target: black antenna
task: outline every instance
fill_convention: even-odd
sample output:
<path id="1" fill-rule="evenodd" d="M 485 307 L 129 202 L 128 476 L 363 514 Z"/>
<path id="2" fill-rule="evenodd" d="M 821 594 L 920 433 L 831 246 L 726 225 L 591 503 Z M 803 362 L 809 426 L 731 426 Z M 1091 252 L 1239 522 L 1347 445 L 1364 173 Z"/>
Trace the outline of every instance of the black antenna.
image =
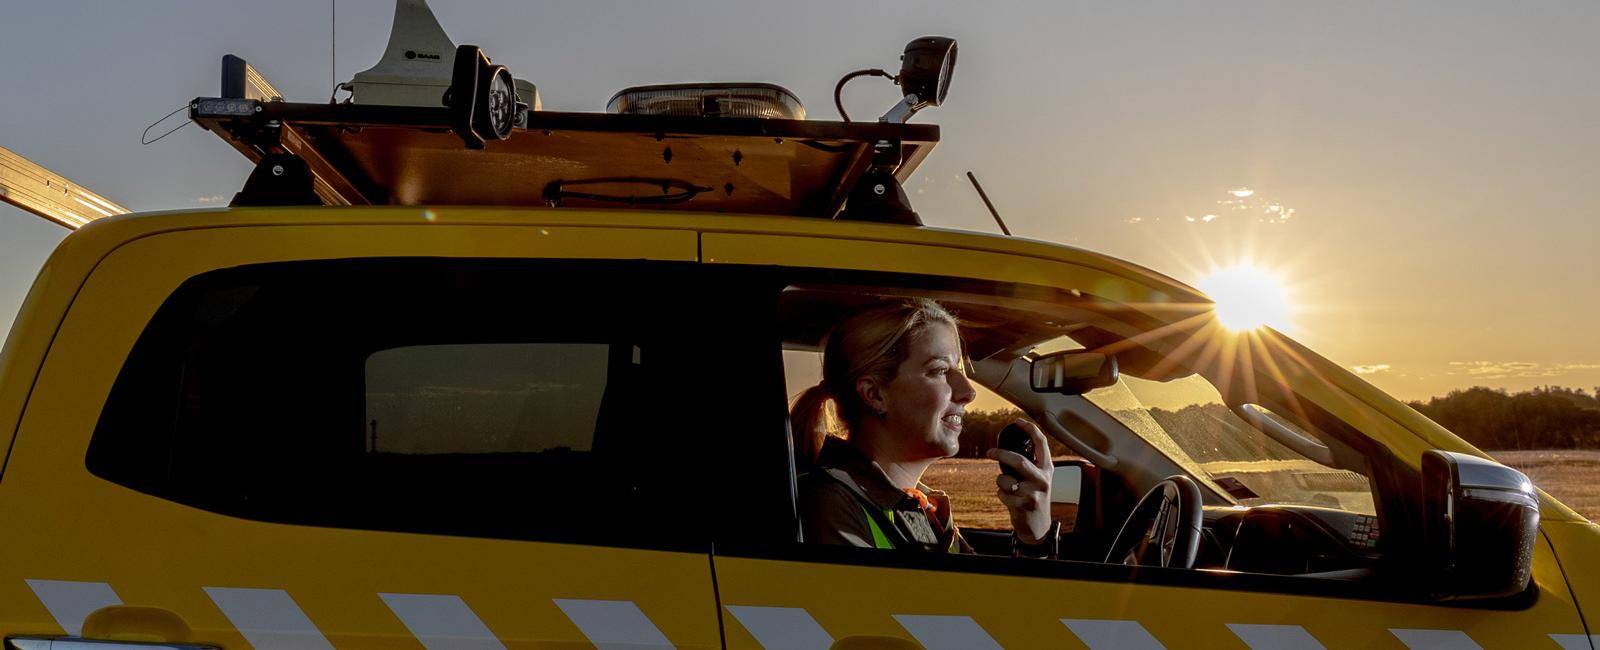
<path id="1" fill-rule="evenodd" d="M 1003 221 L 973 172 L 969 171 L 965 174 L 977 191 L 980 197 L 998 224 L 1003 233 L 1007 236 L 1013 236 Z"/>

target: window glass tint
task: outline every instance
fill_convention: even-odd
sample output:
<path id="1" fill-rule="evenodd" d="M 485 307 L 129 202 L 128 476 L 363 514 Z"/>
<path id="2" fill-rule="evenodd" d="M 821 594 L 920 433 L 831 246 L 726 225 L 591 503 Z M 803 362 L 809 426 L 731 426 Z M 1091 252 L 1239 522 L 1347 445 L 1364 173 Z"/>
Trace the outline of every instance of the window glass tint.
<path id="1" fill-rule="evenodd" d="M 250 519 L 325 526 L 673 548 L 698 545 L 719 510 L 709 486 L 718 453 L 743 453 L 718 438 L 720 430 L 749 431 L 744 407 L 760 381 L 726 382 L 727 367 L 706 362 L 705 350 L 721 350 L 737 359 L 738 339 L 726 330 L 755 331 L 728 314 L 751 311 L 738 302 L 744 292 L 714 283 L 699 265 L 610 261 L 582 262 L 401 260 L 348 260 L 265 265 L 218 271 L 191 279 L 164 304 L 133 349 L 108 399 L 86 458 L 90 472 L 131 488 L 191 506 Z M 687 418 L 695 405 L 706 403 L 710 384 L 726 418 Z"/>
<path id="2" fill-rule="evenodd" d="M 1145 380 L 1123 374 L 1116 385 L 1089 392 L 1084 396 L 1172 459 L 1195 477 L 1244 505 L 1295 504 L 1337 508 L 1367 515 L 1375 515 L 1376 507 L 1368 478 L 1348 469 L 1324 465 L 1296 452 L 1240 418 L 1227 406 L 1215 386 L 1198 374 L 1165 382 Z M 1327 439 L 1326 435 L 1317 435 L 1278 414 L 1256 405 L 1271 419 L 1309 440 Z"/>
<path id="3" fill-rule="evenodd" d="M 369 428 L 369 452 L 391 454 L 442 454 L 525 453 L 589 451 L 606 383 L 608 345 L 555 343 L 410 346 L 380 351 L 368 357 L 365 366 L 367 419 Z"/>

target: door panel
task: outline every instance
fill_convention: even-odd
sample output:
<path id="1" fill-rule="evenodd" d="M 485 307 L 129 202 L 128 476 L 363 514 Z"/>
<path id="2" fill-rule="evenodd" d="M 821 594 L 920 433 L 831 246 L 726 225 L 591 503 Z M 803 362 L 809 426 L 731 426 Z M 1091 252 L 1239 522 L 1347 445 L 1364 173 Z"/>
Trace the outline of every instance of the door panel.
<path id="1" fill-rule="evenodd" d="M 632 644 L 638 647 L 712 648 L 720 645 L 714 590 L 704 543 L 655 546 L 630 538 L 613 540 L 616 546 L 258 521 L 186 505 L 93 476 L 86 467 L 86 450 L 120 369 L 151 317 L 181 282 L 214 269 L 321 258 L 481 258 L 696 259 L 696 235 L 688 231 L 429 224 L 414 226 L 264 227 L 185 231 L 152 236 L 122 246 L 102 261 L 81 289 L 50 347 L 21 420 L 0 487 L 0 518 L 9 532 L 0 547 L 0 634 L 79 634 L 154 639 L 149 621 L 170 614 L 191 631 L 174 640 L 241 647 L 388 647 L 411 648 L 592 647 L 596 644 Z M 264 418 L 314 397 L 289 381 L 262 403 Z M 594 485 L 574 484 L 558 493 L 525 495 L 527 500 L 566 499 L 600 512 Z M 503 296 L 537 308 L 548 294 L 533 284 Z M 140 609 L 145 617 L 90 614 L 116 605 Z M 310 474 L 309 466 L 285 461 L 282 481 Z M 423 474 L 402 488 L 426 493 L 430 476 Z M 297 332 L 317 332 L 316 322 L 296 322 Z"/>
<path id="2" fill-rule="evenodd" d="M 6 521 L 32 522 L 30 534 L 7 543 L 7 557 L 41 558 L 27 563 L 8 563 L 0 593 L 5 634 L 56 634 L 77 632 L 88 612 L 116 602 L 169 610 L 193 629 L 192 641 L 235 647 L 255 646 L 340 647 L 514 647 L 540 643 L 583 648 L 608 639 L 652 646 L 717 647 L 719 643 L 707 558 L 705 554 L 318 528 L 244 521 L 183 507 L 96 480 L 99 485 L 78 492 L 95 503 L 73 516 L 40 508 L 6 508 Z M 34 481 L 7 477 L 0 498 L 13 503 Z"/>
<path id="3" fill-rule="evenodd" d="M 1002 558 L 944 558 L 940 569 L 915 567 L 935 563 L 868 549 L 810 549 L 790 554 L 794 559 L 718 556 L 715 560 L 719 593 L 729 614 L 724 620 L 729 648 L 819 647 L 848 637 L 893 637 L 931 648 L 1290 648 L 1557 647 L 1552 635 L 1581 634 L 1584 629 L 1548 547 L 1542 541 L 1536 548 L 1534 579 L 1539 594 L 1531 607 L 1514 611 L 1379 600 L 1377 594 L 1357 595 L 1346 585 L 1327 585 L 1341 597 L 1292 592 L 1317 588 L 1314 580 L 1261 576 L 1256 581 L 1279 582 L 1281 592 L 1229 588 L 1226 575 L 1178 570 L 1126 572 L 1120 567 Z M 889 568 L 840 563 L 840 555 L 865 563 L 876 553 Z M 1102 579 L 1071 578 L 1073 572 Z M 782 638 L 805 639 L 788 645 Z"/>

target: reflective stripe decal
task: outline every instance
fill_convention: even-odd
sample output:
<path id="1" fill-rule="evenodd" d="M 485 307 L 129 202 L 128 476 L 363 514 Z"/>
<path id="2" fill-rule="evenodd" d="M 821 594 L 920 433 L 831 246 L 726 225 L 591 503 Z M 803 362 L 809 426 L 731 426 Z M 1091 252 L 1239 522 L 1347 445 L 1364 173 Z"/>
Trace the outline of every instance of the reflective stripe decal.
<path id="1" fill-rule="evenodd" d="M 1389 631 L 1411 650 L 1482 650 L 1480 646 L 1461 630 L 1419 629 L 1390 629 Z"/>
<path id="2" fill-rule="evenodd" d="M 555 603 L 599 650 L 618 650 L 652 648 L 670 648 L 674 647 L 633 601 L 604 600 L 554 599 Z"/>
<path id="3" fill-rule="evenodd" d="M 381 593 L 380 597 L 422 645 L 429 650 L 504 650 L 504 646 L 458 595 L 396 594 Z"/>
<path id="4" fill-rule="evenodd" d="M 833 639 L 804 608 L 745 606 L 727 606 L 727 608 L 761 645 L 768 650 L 827 650 L 833 643 Z"/>
<path id="5" fill-rule="evenodd" d="M 205 593 L 253 647 L 263 650 L 333 650 L 333 646 L 287 592 L 279 589 L 204 587 Z M 377 594 L 427 650 L 505 650 L 505 646 L 459 596 L 444 594 Z M 634 602 L 623 600 L 552 599 L 597 649 L 614 650 L 675 647 Z M 835 640 L 804 608 L 730 605 L 726 608 L 764 648 L 775 650 L 826 650 Z M 81 636 L 83 624 L 91 612 L 124 603 L 107 582 L 26 579 L 26 583 L 68 636 Z M 1002 647 L 972 617 L 952 615 L 892 615 L 894 619 L 928 650 L 963 649 L 998 650 Z M 1164 646 L 1137 621 L 1101 619 L 1059 619 L 1090 649 L 1164 650 Z M 1225 626 L 1251 649 L 1325 650 L 1323 645 L 1301 625 L 1229 623 Z M 1410 650 L 1481 650 L 1481 646 L 1461 630 L 1392 628 L 1387 630 Z M 1600 647 L 1600 635 L 1552 633 L 1546 636 L 1563 650 L 1589 650 Z"/>
<path id="6" fill-rule="evenodd" d="M 1600 635 L 1566 634 L 1550 634 L 1549 637 L 1559 645 L 1564 650 L 1590 650 L 1595 647 L 1600 647 Z"/>
<path id="7" fill-rule="evenodd" d="M 1164 646 L 1160 643 L 1136 621 L 1085 619 L 1061 619 L 1062 623 L 1067 627 L 1091 650 L 1164 650 Z"/>
<path id="8" fill-rule="evenodd" d="M 1253 650 L 1281 649 L 1286 650 L 1324 650 L 1324 646 L 1302 627 L 1297 625 L 1227 624 L 1229 629 Z"/>
<path id="9" fill-rule="evenodd" d="M 320 631 L 288 594 L 280 589 L 232 588 L 204 587 L 205 592 L 246 640 L 257 650 L 334 650 L 332 646 Z"/>
<path id="10" fill-rule="evenodd" d="M 71 636 L 81 636 L 84 621 L 90 613 L 104 607 L 121 605 L 122 601 L 107 583 L 52 580 L 41 580 L 27 579 L 27 583 L 41 602 L 64 631 Z"/>
<path id="11" fill-rule="evenodd" d="M 970 617 L 962 616 L 910 615 L 893 615 L 894 619 L 928 650 L 1001 650 L 1001 646 L 980 626 Z"/>

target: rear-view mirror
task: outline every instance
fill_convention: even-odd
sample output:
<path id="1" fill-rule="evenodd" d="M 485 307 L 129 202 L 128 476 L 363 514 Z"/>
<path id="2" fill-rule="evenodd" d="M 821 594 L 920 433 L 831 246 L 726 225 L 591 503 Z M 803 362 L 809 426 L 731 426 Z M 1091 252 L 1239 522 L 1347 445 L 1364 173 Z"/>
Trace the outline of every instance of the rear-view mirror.
<path id="1" fill-rule="evenodd" d="M 1429 560 L 1434 594 L 1441 599 L 1479 599 L 1512 596 L 1526 589 L 1530 579 L 1534 544 L 1539 522 L 1538 500 L 1530 481 L 1521 472 L 1487 459 L 1460 453 L 1430 450 L 1422 456 L 1424 533 L 1424 557 Z"/>
<path id="2" fill-rule="evenodd" d="M 1102 353 L 1085 350 L 1070 350 L 1038 356 L 1031 362 L 1031 388 L 1036 392 L 1052 392 L 1064 394 L 1082 394 L 1098 388 L 1110 386 L 1116 383 L 1119 376 L 1116 357 Z"/>

